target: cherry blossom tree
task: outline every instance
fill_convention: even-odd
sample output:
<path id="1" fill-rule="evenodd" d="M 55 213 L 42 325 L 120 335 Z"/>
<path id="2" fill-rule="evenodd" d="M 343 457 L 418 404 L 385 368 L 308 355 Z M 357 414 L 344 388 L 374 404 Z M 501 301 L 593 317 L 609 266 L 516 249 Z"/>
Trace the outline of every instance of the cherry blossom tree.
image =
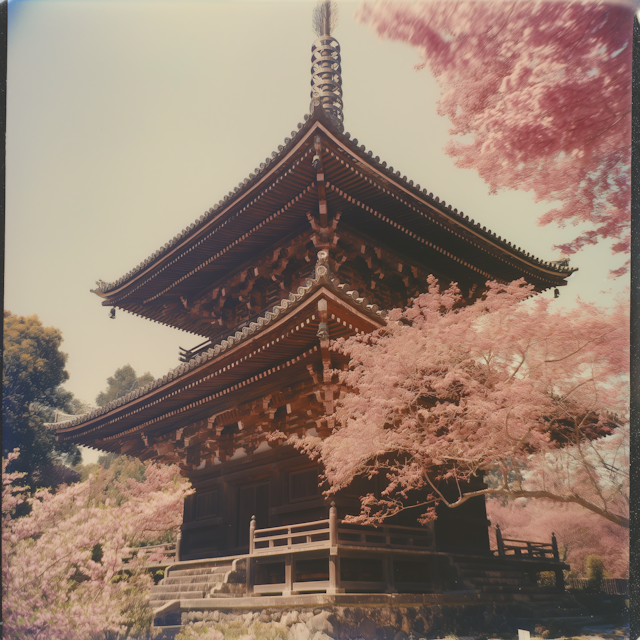
<path id="1" fill-rule="evenodd" d="M 478 495 L 535 498 L 576 504 L 617 524 L 628 528 L 628 378 L 629 363 L 628 304 L 623 300 L 607 312 L 583 301 L 569 311 L 558 307 L 558 301 L 532 296 L 532 288 L 521 280 L 505 285 L 490 282 L 485 296 L 470 306 L 461 306 L 461 296 L 455 284 L 442 293 L 433 277 L 429 279 L 429 291 L 421 295 L 405 310 L 391 310 L 385 329 L 335 342 L 333 348 L 350 357 L 349 369 L 335 374 L 346 389 L 328 420 L 336 425 L 327 439 L 308 436 L 292 440 L 296 446 L 322 461 L 332 493 L 344 488 L 356 477 L 381 474 L 387 487 L 380 494 L 363 496 L 360 521 L 377 522 L 406 508 L 422 507 L 422 522 L 435 518 L 435 504 L 442 503 L 454 508 Z M 487 488 L 465 490 L 465 482 L 484 472 Z M 459 487 L 455 500 L 442 494 L 440 482 Z M 429 496 L 416 504 L 410 493 L 418 488 Z"/>
<path id="2" fill-rule="evenodd" d="M 3 637 L 69 640 L 114 637 L 125 638 L 140 632 L 151 623 L 152 614 L 148 601 L 148 592 L 153 579 L 144 571 L 145 560 L 141 554 L 133 557 L 123 573 L 123 562 L 140 543 L 181 524 L 184 497 L 190 492 L 188 483 L 180 478 L 176 467 L 148 465 L 143 482 L 129 477 L 117 487 L 124 498 L 119 505 L 103 497 L 103 492 L 98 476 L 58 490 L 55 494 L 41 489 L 30 498 L 24 497 L 24 488 L 14 485 L 23 474 L 6 472 L 7 463 L 18 455 L 12 452 L 3 463 L 2 562 Z M 26 499 L 32 507 L 28 515 L 14 518 L 15 508 Z"/>
<path id="3" fill-rule="evenodd" d="M 630 243 L 630 167 L 632 26 L 634 11 L 630 1 L 442 0 L 409 2 L 378 1 L 362 3 L 358 16 L 382 37 L 406 42 L 417 48 L 425 66 L 434 74 L 442 89 L 437 111 L 450 119 L 452 139 L 445 149 L 459 167 L 475 169 L 494 193 L 500 189 L 520 189 L 533 192 L 537 201 L 560 202 L 540 218 L 540 224 L 583 225 L 574 240 L 557 246 L 566 256 L 603 239 L 611 240 L 613 253 L 629 253 Z M 611 273 L 618 276 L 627 271 L 627 264 Z"/>

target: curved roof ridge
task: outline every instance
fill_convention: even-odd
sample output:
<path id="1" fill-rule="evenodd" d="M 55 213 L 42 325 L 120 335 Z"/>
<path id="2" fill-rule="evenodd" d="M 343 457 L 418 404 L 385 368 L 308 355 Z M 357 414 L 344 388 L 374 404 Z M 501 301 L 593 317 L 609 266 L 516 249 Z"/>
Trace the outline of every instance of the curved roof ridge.
<path id="1" fill-rule="evenodd" d="M 118 279 L 108 283 L 100 279 L 96 283 L 96 288 L 90 291 L 97 293 L 105 293 L 123 284 L 177 245 L 197 228 L 203 226 L 221 208 L 233 200 L 268 169 L 275 162 L 284 154 L 300 135 L 306 124 L 311 118 L 310 114 L 305 114 L 302 121 L 297 124 L 298 131 L 292 131 L 289 137 L 284 137 L 284 144 L 278 145 L 277 149 L 257 167 L 242 181 L 231 191 L 198 218 L 147 258 Z"/>
<path id="2" fill-rule="evenodd" d="M 346 130 L 345 132 L 336 134 L 343 137 L 358 149 L 362 154 L 367 156 L 369 161 L 376 165 L 377 169 L 385 173 L 395 181 L 399 180 L 408 188 L 422 197 L 426 197 L 438 210 L 446 215 L 452 215 L 467 226 L 473 227 L 474 231 L 499 244 L 522 257 L 541 265 L 555 269 L 559 272 L 570 274 L 577 270 L 568 266 L 569 258 L 565 257 L 559 260 L 543 260 L 521 249 L 474 220 L 449 204 L 424 188 L 418 183 L 414 185 L 414 181 L 409 179 L 399 171 L 395 170 L 393 166 L 387 166 L 386 161 L 381 161 L 378 155 L 374 156 L 371 150 L 367 151 L 365 145 L 360 145 L 357 138 L 351 139 L 351 134 Z"/>

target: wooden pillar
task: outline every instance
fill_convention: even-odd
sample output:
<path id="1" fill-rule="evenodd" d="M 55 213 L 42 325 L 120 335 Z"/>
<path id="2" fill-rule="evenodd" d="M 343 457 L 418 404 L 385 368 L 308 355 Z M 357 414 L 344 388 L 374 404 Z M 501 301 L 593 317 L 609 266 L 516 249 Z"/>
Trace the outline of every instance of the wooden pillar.
<path id="1" fill-rule="evenodd" d="M 285 557 L 285 587 L 282 594 L 284 596 L 289 596 L 292 594 L 293 586 L 293 563 L 292 554 L 287 554 Z"/>
<path id="2" fill-rule="evenodd" d="M 499 556 L 504 556 L 505 554 L 504 544 L 500 527 L 499 523 L 497 526 L 496 524 L 496 538 L 498 553 Z"/>
<path id="3" fill-rule="evenodd" d="M 182 536 L 181 532 L 179 532 L 176 539 L 175 554 L 175 563 L 180 562 L 181 556 L 181 548 Z"/>
<path id="4" fill-rule="evenodd" d="M 334 501 L 332 501 L 329 512 L 329 539 L 330 543 L 329 556 L 329 587 L 326 594 L 333 595 L 344 592 L 340 585 L 340 561 L 338 545 L 338 526 L 337 509 Z"/>
<path id="5" fill-rule="evenodd" d="M 249 537 L 249 554 L 252 555 L 254 554 L 255 546 L 254 539 L 256 527 L 256 522 L 255 515 L 253 515 L 250 522 Z"/>
<path id="6" fill-rule="evenodd" d="M 338 534 L 337 530 L 338 526 L 337 517 L 337 509 L 334 501 L 332 501 L 329 512 L 329 524 L 330 546 L 333 547 L 337 546 L 338 538 Z"/>
<path id="7" fill-rule="evenodd" d="M 247 595 L 253 594 L 254 580 L 254 573 L 255 569 L 253 559 L 251 556 L 246 556 L 246 591 Z"/>
<path id="8" fill-rule="evenodd" d="M 337 552 L 333 553 L 334 549 L 330 549 L 329 562 L 329 586 L 327 590 L 327 595 L 334 595 L 343 591 L 340 588 L 340 571 L 339 556 Z"/>
<path id="9" fill-rule="evenodd" d="M 253 594 L 254 578 L 255 578 L 254 573 L 255 570 L 253 557 L 254 553 L 254 536 L 256 528 L 256 524 L 255 515 L 251 519 L 250 523 L 249 550 L 249 554 L 246 559 L 246 589 L 247 595 Z"/>
<path id="10" fill-rule="evenodd" d="M 555 571 L 556 583 L 556 589 L 561 592 L 565 591 L 564 576 L 563 569 L 558 567 Z M 559 556 L 559 552 L 558 545 L 555 533 L 552 533 L 552 546 L 554 559 L 558 562 L 560 561 Z"/>
<path id="11" fill-rule="evenodd" d="M 395 586 L 394 574 L 393 567 L 393 558 L 392 553 L 388 552 L 384 554 L 383 565 L 383 573 L 386 584 L 386 593 L 397 593 Z"/>
<path id="12" fill-rule="evenodd" d="M 553 556 L 556 561 L 559 561 L 559 551 L 556 537 L 554 532 L 552 532 L 552 542 Z"/>

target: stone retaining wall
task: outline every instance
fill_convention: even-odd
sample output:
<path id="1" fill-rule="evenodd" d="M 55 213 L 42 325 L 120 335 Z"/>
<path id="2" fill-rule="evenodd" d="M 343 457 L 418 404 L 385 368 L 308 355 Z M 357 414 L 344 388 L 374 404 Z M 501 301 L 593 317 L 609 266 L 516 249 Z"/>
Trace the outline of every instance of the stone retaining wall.
<path id="1" fill-rule="evenodd" d="M 180 639 L 203 638 L 216 639 L 215 629 L 226 637 L 240 638 L 245 637 L 292 640 L 420 640 L 429 637 L 443 637 L 449 634 L 458 636 L 471 635 L 477 636 L 483 632 L 510 631 L 514 629 L 515 619 L 512 607 L 497 603 L 478 603 L 478 604 L 398 606 L 338 606 L 327 608 L 294 608 L 284 609 L 266 608 L 260 611 L 216 610 L 183 612 Z"/>

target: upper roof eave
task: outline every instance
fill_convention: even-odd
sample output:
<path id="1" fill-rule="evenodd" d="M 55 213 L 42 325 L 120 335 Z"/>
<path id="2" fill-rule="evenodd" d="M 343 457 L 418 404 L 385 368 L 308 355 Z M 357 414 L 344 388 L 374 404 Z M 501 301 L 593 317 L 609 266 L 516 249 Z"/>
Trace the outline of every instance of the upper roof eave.
<path id="1" fill-rule="evenodd" d="M 491 246 L 510 255 L 524 263 L 528 266 L 555 276 L 567 277 L 578 270 L 562 264 L 569 261 L 545 261 L 517 248 L 508 241 L 462 213 L 423 188 L 409 179 L 399 171 L 394 171 L 370 151 L 367 151 L 365 145 L 358 145 L 357 137 L 352 140 L 349 132 L 340 132 L 331 127 L 330 122 L 322 122 L 326 127 L 325 132 L 336 139 L 373 172 L 383 177 L 406 194 L 426 205 L 435 213 L 440 215 L 455 226 L 464 229 Z"/>
<path id="2" fill-rule="evenodd" d="M 341 133 L 334 127 L 321 108 L 316 107 L 311 115 L 305 115 L 305 122 L 298 124 L 298 132 L 292 132 L 292 138 L 286 137 L 283 144 L 242 183 L 188 227 L 132 270 L 112 283 L 98 282 L 98 287 L 91 291 L 104 299 L 105 304 L 128 288 L 136 281 L 160 268 L 205 233 L 220 223 L 234 207 L 279 168 L 286 159 L 297 151 L 313 132 L 315 128 L 321 129 L 326 135 L 332 138 L 372 171 L 382 176 L 402 191 L 429 207 L 436 215 L 440 215 L 455 227 L 462 228 L 499 251 L 507 253 L 530 267 L 553 276 L 565 278 L 578 270 L 555 262 L 544 261 L 517 248 L 490 230 L 461 213 L 412 181 L 398 171 L 394 171 L 363 145 L 358 146 L 357 138 L 352 140 L 349 132 Z"/>

